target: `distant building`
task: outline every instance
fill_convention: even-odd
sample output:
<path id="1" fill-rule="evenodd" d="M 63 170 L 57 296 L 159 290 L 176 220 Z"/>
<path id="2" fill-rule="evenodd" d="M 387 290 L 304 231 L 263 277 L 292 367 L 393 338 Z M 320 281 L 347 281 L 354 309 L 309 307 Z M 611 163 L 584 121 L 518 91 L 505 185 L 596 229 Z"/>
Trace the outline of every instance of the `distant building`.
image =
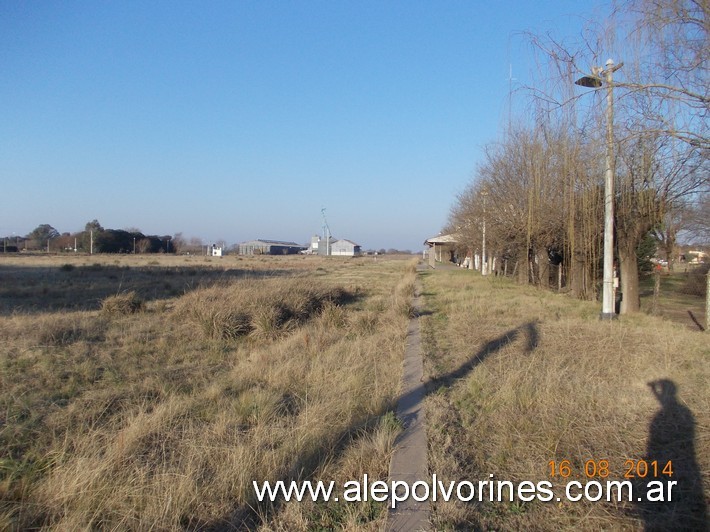
<path id="1" fill-rule="evenodd" d="M 332 248 L 333 244 L 338 240 L 331 236 L 328 237 L 328 241 L 318 235 L 314 235 L 311 239 L 310 253 L 321 255 L 332 255 Z"/>
<path id="2" fill-rule="evenodd" d="M 429 263 L 433 268 L 436 262 L 454 262 L 456 249 L 460 239 L 458 235 L 452 234 L 445 235 L 440 235 L 428 239 L 423 243 L 430 248 L 428 255 Z"/>
<path id="3" fill-rule="evenodd" d="M 219 247 L 214 244 L 211 247 L 211 256 L 218 257 L 224 256 L 223 255 L 223 248 Z"/>
<path id="4" fill-rule="evenodd" d="M 349 240 L 345 239 L 341 239 L 336 241 L 331 244 L 331 255 L 336 256 L 357 256 L 361 254 L 361 246 Z"/>
<path id="5" fill-rule="evenodd" d="M 309 247 L 292 242 L 260 239 L 244 242 L 239 244 L 238 249 L 239 255 L 281 255 L 296 254 L 308 248 Z"/>
<path id="6" fill-rule="evenodd" d="M 315 235 L 311 237 L 310 245 L 306 251 L 305 249 L 303 253 L 310 254 L 318 254 L 319 252 L 319 245 L 321 241 L 321 237 L 319 235 Z"/>

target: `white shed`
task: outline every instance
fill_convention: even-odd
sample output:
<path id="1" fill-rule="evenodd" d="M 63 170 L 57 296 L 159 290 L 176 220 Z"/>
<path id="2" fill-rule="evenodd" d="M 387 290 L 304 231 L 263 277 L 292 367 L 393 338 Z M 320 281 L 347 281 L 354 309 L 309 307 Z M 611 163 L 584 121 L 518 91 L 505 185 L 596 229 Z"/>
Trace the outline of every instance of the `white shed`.
<path id="1" fill-rule="evenodd" d="M 341 239 L 336 241 L 331 244 L 331 255 L 336 256 L 357 256 L 361 254 L 361 246 L 349 240 L 345 239 Z"/>

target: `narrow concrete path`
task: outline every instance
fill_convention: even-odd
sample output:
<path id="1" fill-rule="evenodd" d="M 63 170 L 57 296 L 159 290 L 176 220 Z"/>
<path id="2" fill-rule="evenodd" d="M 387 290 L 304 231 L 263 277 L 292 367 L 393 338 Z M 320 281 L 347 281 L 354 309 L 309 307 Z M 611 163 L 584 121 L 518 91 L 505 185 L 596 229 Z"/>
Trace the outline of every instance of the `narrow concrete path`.
<path id="1" fill-rule="evenodd" d="M 397 439 L 395 451 L 390 466 L 390 481 L 404 481 L 411 487 L 417 481 L 427 481 L 428 472 L 427 459 L 427 443 L 424 408 L 423 360 L 422 356 L 419 317 L 420 305 L 420 284 L 417 280 L 414 301 L 415 316 L 409 322 L 408 337 L 403 366 L 402 391 L 397 407 L 397 417 L 403 422 L 404 430 Z M 429 530 L 429 501 L 417 502 L 410 496 L 409 500 L 398 503 L 396 510 L 390 509 L 386 529 L 392 532 Z"/>

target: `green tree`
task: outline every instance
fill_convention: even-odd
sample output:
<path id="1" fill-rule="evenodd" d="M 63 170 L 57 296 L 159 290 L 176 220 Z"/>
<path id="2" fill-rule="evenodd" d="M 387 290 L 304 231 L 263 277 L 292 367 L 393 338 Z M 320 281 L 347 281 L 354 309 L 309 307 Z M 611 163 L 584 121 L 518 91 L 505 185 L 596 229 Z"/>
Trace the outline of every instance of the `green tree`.
<path id="1" fill-rule="evenodd" d="M 46 246 L 47 241 L 48 241 L 59 236 L 60 234 L 55 228 L 48 224 L 41 224 L 27 235 L 27 239 L 32 242 L 31 246 L 37 249 Z"/>
<path id="2" fill-rule="evenodd" d="M 93 230 L 96 233 L 105 231 L 104 230 L 104 229 L 101 225 L 97 219 L 95 219 L 91 221 L 86 223 L 85 227 L 85 231 L 89 232 Z"/>

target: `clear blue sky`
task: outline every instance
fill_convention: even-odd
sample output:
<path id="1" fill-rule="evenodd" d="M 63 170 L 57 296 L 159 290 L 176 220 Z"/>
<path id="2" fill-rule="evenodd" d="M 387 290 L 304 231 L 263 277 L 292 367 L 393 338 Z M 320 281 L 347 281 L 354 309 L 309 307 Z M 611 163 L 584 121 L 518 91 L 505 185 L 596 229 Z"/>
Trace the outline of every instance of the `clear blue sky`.
<path id="1" fill-rule="evenodd" d="M 191 2 L 169 1 L 2 1 L 0 7 L 0 235 L 25 234 L 44 222 L 63 232 L 79 231 L 94 217 L 108 228 L 138 227 L 147 234 L 183 234 L 232 243 L 259 237 L 304 242 L 321 230 L 321 208 L 325 207 L 332 234 L 372 247 L 421 249 L 423 240 L 441 230 L 456 193 L 470 181 L 485 144 L 496 139 L 506 122 L 510 63 L 518 86 L 526 84 L 533 64 L 522 31 L 577 34 L 591 3 L 574 0 L 530 1 L 225 1 Z"/>

